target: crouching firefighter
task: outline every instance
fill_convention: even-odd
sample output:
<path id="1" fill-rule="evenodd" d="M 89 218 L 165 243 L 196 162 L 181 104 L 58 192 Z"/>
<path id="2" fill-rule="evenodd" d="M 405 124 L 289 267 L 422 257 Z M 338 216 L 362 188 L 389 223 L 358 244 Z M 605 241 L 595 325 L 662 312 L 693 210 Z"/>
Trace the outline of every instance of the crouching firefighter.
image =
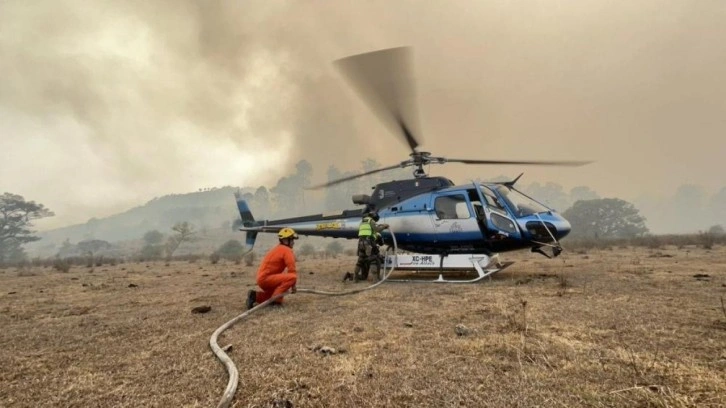
<path id="1" fill-rule="evenodd" d="M 376 224 L 380 216 L 375 212 L 370 212 L 364 216 L 359 227 L 358 237 L 359 237 L 357 252 L 358 257 L 354 273 L 354 281 L 366 281 L 368 278 L 369 270 L 372 265 L 375 267 L 376 278 L 379 279 L 381 267 L 379 245 L 383 244 L 380 232 L 388 228 L 388 224 Z"/>
<path id="2" fill-rule="evenodd" d="M 289 288 L 292 294 L 296 292 L 297 273 L 296 266 L 296 262 L 293 250 L 294 243 L 298 236 L 294 230 L 290 228 L 283 228 L 278 232 L 279 244 L 271 249 L 265 256 L 257 272 L 256 284 L 263 290 L 260 293 L 253 290 L 249 290 L 246 305 L 249 310 L 256 304 L 264 302 L 273 297 L 285 293 Z M 273 301 L 272 305 L 282 305 L 283 301 L 282 297 Z"/>

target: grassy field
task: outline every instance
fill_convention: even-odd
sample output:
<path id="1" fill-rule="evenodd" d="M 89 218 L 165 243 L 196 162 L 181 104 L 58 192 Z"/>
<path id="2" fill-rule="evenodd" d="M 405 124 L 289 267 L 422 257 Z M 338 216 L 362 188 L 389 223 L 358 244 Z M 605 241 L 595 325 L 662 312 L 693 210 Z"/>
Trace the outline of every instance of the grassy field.
<path id="1" fill-rule="evenodd" d="M 335 298 L 303 294 L 289 295 L 283 308 L 265 308 L 223 334 L 219 345 L 233 345 L 230 355 L 240 371 L 240 382 L 233 407 L 478 407 L 583 406 L 726 407 L 726 246 L 710 249 L 665 247 L 658 249 L 624 247 L 607 250 L 592 249 L 567 252 L 554 261 L 530 253 L 503 254 L 502 259 L 517 263 L 485 282 L 471 285 L 389 284 L 361 294 Z M 254 286 L 255 266 L 200 262 L 129 263 L 91 268 L 75 267 L 63 274 L 50 268 L 0 269 L 0 407 L 215 407 L 227 383 L 226 371 L 207 346 L 214 329 L 243 311 L 246 291 Z M 336 259 L 301 259 L 299 287 L 345 291 L 365 285 L 339 282 L 344 272 L 352 269 L 355 259 L 343 256 Z M 192 307 L 209 304 L 210 313 L 192 314 Z"/>

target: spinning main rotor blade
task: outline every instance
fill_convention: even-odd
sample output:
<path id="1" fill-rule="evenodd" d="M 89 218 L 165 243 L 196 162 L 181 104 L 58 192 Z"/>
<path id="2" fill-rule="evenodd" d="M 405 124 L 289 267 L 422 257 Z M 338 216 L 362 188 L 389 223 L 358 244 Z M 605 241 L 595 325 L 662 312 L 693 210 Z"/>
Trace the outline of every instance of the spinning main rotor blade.
<path id="1" fill-rule="evenodd" d="M 331 186 L 335 185 L 358 178 L 368 175 L 403 167 L 401 164 L 397 164 L 390 166 L 381 168 L 358 174 L 346 177 L 331 181 L 323 184 L 312 186 L 305 189 L 313 190 Z"/>
<path id="2" fill-rule="evenodd" d="M 591 161 L 522 161 L 500 160 L 481 160 L 459 159 L 445 159 L 446 162 L 450 163 L 452 162 L 468 164 L 480 164 L 503 165 L 533 165 L 556 166 L 580 166 L 592 163 Z"/>
<path id="3" fill-rule="evenodd" d="M 426 175 L 422 167 L 431 164 L 442 164 L 452 162 L 468 164 L 569 166 L 579 166 L 590 163 L 589 161 L 526 161 L 451 159 L 431 156 L 429 152 L 417 152 L 419 143 L 415 136 L 416 112 L 412 70 L 411 65 L 411 47 L 398 47 L 350 56 L 336 61 L 335 65 L 351 84 L 381 121 L 403 137 L 411 150 L 410 159 L 397 164 L 334 180 L 306 189 L 317 189 L 332 186 L 368 175 L 394 169 L 415 166 L 414 177 L 425 177 Z"/>
<path id="4" fill-rule="evenodd" d="M 414 135 L 411 126 L 415 121 L 415 100 L 411 62 L 411 49 L 407 47 L 399 47 L 351 56 L 335 61 L 336 66 L 363 98 L 382 122 L 397 133 L 401 132 L 407 144 L 414 153 L 419 144 Z"/>
<path id="5" fill-rule="evenodd" d="M 495 165 L 529 165 L 552 166 L 569 166 L 576 167 L 592 163 L 592 161 L 522 161 L 500 160 L 483 160 L 461 159 L 451 159 L 440 157 L 425 157 L 420 164 L 424 165 L 433 164 L 455 163 L 472 164 Z M 309 187 L 307 189 L 313 190 L 335 185 L 361 177 L 372 174 L 394 169 L 417 165 L 417 161 L 409 160 L 398 164 L 373 170 L 331 181 L 327 183 Z"/>

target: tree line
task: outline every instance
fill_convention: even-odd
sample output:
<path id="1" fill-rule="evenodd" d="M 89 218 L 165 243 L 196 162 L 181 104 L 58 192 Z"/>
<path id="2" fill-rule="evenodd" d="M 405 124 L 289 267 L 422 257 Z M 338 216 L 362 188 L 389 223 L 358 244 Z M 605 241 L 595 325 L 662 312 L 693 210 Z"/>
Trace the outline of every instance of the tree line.
<path id="1" fill-rule="evenodd" d="M 204 189 L 209 191 L 156 198 L 137 210 L 145 220 L 134 224 L 135 230 L 124 232 L 124 239 L 137 239 L 143 233 L 141 255 L 156 258 L 170 258 L 183 242 L 192 242 L 199 231 L 207 229 L 210 220 L 218 223 L 217 228 L 235 229 L 239 217 L 230 195 L 231 187 Z M 617 198 L 601 198 L 598 193 L 586 186 L 577 186 L 567 191 L 559 183 L 517 183 L 518 189 L 562 213 L 573 225 L 571 237 L 601 239 L 635 237 L 650 233 L 648 218 L 636 204 Z M 315 194 L 306 189 L 312 182 L 313 166 L 304 159 L 296 163 L 293 173 L 279 178 L 275 185 L 269 188 L 262 186 L 247 188 L 243 196 L 249 202 L 256 219 L 285 218 L 298 215 L 352 208 L 351 195 L 371 192 L 371 188 L 380 182 L 411 178 L 409 169 L 397 169 L 356 179 L 327 188 Z M 42 204 L 25 200 L 22 196 L 5 192 L 0 199 L 0 263 L 12 262 L 26 258 L 24 246 L 40 239 L 32 230 L 32 224 L 37 219 L 53 216 L 53 212 Z M 681 186 L 673 200 L 669 200 L 661 207 L 680 206 L 678 210 L 671 210 L 664 221 L 694 226 L 694 219 L 705 214 L 726 219 L 726 186 L 708 201 L 701 189 L 693 186 Z M 67 239 L 57 248 L 58 255 L 91 254 L 110 250 L 109 241 L 95 235 L 94 231 L 119 231 L 119 224 L 130 224 L 120 214 L 107 219 L 113 222 L 104 229 L 105 220 L 91 219 L 87 224 L 86 236 L 73 246 Z M 329 181 L 382 167 L 377 161 L 369 158 L 360 162 L 360 168 L 354 171 L 344 172 L 334 166 L 327 167 L 326 176 Z M 706 225 L 704 217 L 695 228 L 719 235 L 724 227 L 718 224 Z M 137 230 L 160 220 L 158 211 L 163 213 L 164 222 L 154 224 L 158 227 L 145 232 Z M 171 225 L 172 233 L 168 236 L 158 231 Z M 501 177 L 479 181 L 505 181 L 509 178 Z"/>

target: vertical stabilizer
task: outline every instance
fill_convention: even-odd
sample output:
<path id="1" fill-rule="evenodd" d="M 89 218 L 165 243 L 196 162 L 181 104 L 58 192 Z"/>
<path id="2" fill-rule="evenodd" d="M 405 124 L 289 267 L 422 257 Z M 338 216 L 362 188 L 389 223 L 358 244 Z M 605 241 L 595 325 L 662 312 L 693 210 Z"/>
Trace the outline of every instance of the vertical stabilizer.
<path id="1" fill-rule="evenodd" d="M 251 211 L 247 202 L 243 199 L 239 193 L 235 193 L 237 204 L 238 209 L 240 213 L 242 224 L 245 227 L 251 227 L 255 226 L 255 221 Z M 257 237 L 258 231 L 247 231 L 246 234 L 245 244 L 245 248 L 246 252 L 252 251 Z"/>

